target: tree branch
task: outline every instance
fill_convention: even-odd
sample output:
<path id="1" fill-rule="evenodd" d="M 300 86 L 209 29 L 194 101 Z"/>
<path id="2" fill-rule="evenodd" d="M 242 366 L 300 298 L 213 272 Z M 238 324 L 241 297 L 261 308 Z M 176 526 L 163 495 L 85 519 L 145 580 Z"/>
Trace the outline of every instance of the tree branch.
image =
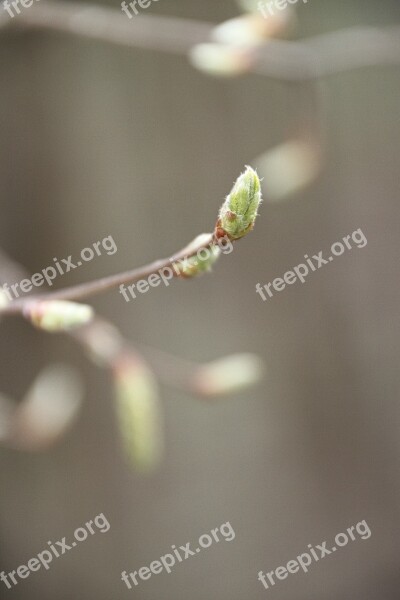
<path id="1" fill-rule="evenodd" d="M 13 18 L 9 17 L 6 12 L 2 11 L 0 19 L 0 27 L 17 29 L 40 29 L 66 33 L 121 45 L 145 49 L 184 54 L 195 44 L 205 40 L 214 26 L 211 24 L 187 19 L 142 15 L 137 19 L 130 20 L 120 10 L 91 4 L 61 1 L 57 2 L 50 2 L 42 0 L 29 9 L 23 11 Z"/>
<path id="2" fill-rule="evenodd" d="M 259 358 L 255 355 L 249 354 L 228 356 L 217 361 L 218 367 L 217 371 L 222 375 L 216 377 L 215 363 L 207 363 L 201 364 L 144 344 L 134 345 L 124 337 L 118 328 L 102 317 L 95 315 L 92 321 L 78 328 L 63 332 L 79 344 L 96 365 L 113 371 L 117 364 L 127 358 L 139 358 L 143 355 L 160 382 L 166 385 L 202 399 L 209 399 L 227 395 L 244 386 L 248 387 L 261 379 L 262 367 Z M 28 277 L 28 272 L 0 249 L 0 277 L 3 270 L 13 279 Z M 233 362 L 235 369 L 245 375 L 244 380 L 238 382 L 231 375 L 226 382 L 222 376 L 227 370 L 227 366 Z M 5 442 L 2 438 L 1 421 L 7 418 L 7 404 L 0 392 L 0 443 Z"/>
<path id="3" fill-rule="evenodd" d="M 42 1 L 12 18 L 3 10 L 0 15 L 0 28 L 19 30 L 39 29 L 66 33 L 125 46 L 185 55 L 198 43 L 210 41 L 215 24 L 187 19 L 141 14 L 139 18 L 130 20 L 117 9 L 80 3 Z M 249 72 L 286 81 L 307 81 L 368 66 L 391 65 L 400 65 L 400 27 L 393 26 L 384 28 L 356 27 L 317 36 L 298 42 L 271 39 L 263 46 L 252 49 L 252 59 Z"/>
<path id="4" fill-rule="evenodd" d="M 124 284 L 133 283 L 159 273 L 159 278 L 164 269 L 168 269 L 172 276 L 192 277 L 208 270 L 215 261 L 220 252 L 232 241 L 240 239 L 249 233 L 253 228 L 261 201 L 261 185 L 258 174 L 248 165 L 244 172 L 239 176 L 220 209 L 213 233 L 199 235 L 191 243 L 171 257 L 158 260 L 145 266 L 67 288 L 35 296 L 31 295 L 27 297 L 8 302 L 4 307 L 0 308 L 0 315 L 11 315 L 22 314 L 30 318 L 29 311 L 37 305 L 58 301 L 68 301 L 80 299 L 95 295 Z M 194 258 L 203 249 L 208 249 L 207 258 L 200 257 Z M 33 320 L 37 326 L 37 314 Z M 2 290 L 3 295 L 8 293 Z"/>
<path id="5" fill-rule="evenodd" d="M 159 271 L 168 267 L 171 269 L 174 277 L 178 275 L 172 267 L 173 264 L 193 256 L 202 249 L 208 247 L 212 242 L 214 238 L 214 234 L 209 234 L 207 238 L 203 237 L 200 243 L 195 244 L 191 243 L 171 257 L 157 260 L 147 265 L 120 273 L 70 287 L 39 295 L 32 295 L 15 300 L 0 310 L 0 315 L 14 315 L 22 313 L 27 304 L 38 301 L 63 300 L 78 300 L 102 293 L 123 284 L 131 284 L 142 279 L 147 279 L 150 275 L 155 274 Z"/>

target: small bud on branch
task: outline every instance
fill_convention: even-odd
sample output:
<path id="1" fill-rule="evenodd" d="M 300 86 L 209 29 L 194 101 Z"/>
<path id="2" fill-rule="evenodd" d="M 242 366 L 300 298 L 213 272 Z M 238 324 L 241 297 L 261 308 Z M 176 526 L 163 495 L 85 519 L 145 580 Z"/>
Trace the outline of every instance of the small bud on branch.
<path id="1" fill-rule="evenodd" d="M 94 312 L 90 306 L 67 301 L 53 300 L 47 301 L 40 301 L 28 304 L 24 310 L 23 315 L 36 327 L 50 333 L 64 331 L 87 324 L 93 318 Z"/>
<path id="2" fill-rule="evenodd" d="M 209 234 L 201 234 L 194 239 L 187 247 L 186 250 L 189 258 L 187 258 L 178 264 L 174 263 L 174 269 L 179 270 L 179 276 L 185 278 L 191 278 L 205 273 L 210 271 L 213 265 L 217 260 L 221 253 L 221 248 L 217 245 L 211 242 Z M 196 249 L 197 249 L 196 255 L 191 255 Z"/>
<path id="3" fill-rule="evenodd" d="M 217 237 L 222 237 L 226 235 L 233 240 L 239 239 L 246 235 L 253 227 L 257 216 L 258 208 L 261 202 L 261 190 L 260 181 L 257 174 L 251 167 L 247 166 L 245 172 L 240 175 L 226 199 L 220 210 L 219 217 L 216 228 Z"/>
<path id="4" fill-rule="evenodd" d="M 62 331 L 85 324 L 93 317 L 90 306 L 75 304 L 70 301 L 84 298 L 107 291 L 123 284 L 130 284 L 158 273 L 168 267 L 174 276 L 191 277 L 208 270 L 219 253 L 221 237 L 231 241 L 239 239 L 248 233 L 253 227 L 261 200 L 260 181 L 256 173 L 251 167 L 247 167 L 245 172 L 239 177 L 221 209 L 214 233 L 200 235 L 182 250 L 167 258 L 157 260 L 145 266 L 67 288 L 50 292 L 41 296 L 17 299 L 0 309 L 0 316 L 5 315 L 22 314 L 37 326 L 47 331 Z M 206 250 L 214 256 L 204 256 Z M 185 261 L 187 266 L 181 266 Z"/>

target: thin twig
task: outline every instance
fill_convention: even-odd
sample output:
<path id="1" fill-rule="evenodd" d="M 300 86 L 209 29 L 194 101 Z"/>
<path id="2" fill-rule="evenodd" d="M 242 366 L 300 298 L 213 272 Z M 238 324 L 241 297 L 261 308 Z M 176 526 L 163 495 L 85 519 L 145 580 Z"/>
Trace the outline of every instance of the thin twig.
<path id="1" fill-rule="evenodd" d="M 177 263 L 181 260 L 192 257 L 203 248 L 207 248 L 213 240 L 213 234 L 209 234 L 208 238 L 202 238 L 201 243 L 196 245 L 190 244 L 175 254 L 171 257 L 157 260 L 147 265 L 138 268 L 77 285 L 47 293 L 39 295 L 32 295 L 12 301 L 11 303 L 0 310 L 0 315 L 14 315 L 22 313 L 27 304 L 38 301 L 45 300 L 77 300 L 99 294 L 114 288 L 122 284 L 131 284 L 142 279 L 147 279 L 151 274 L 156 274 L 161 270 L 170 267 L 174 277 L 178 275 L 172 267 L 173 263 Z"/>
<path id="2" fill-rule="evenodd" d="M 64 332 L 77 343 L 98 363 L 107 368 L 112 368 L 120 358 L 127 355 L 132 356 L 143 352 L 154 373 L 161 382 L 176 389 L 201 397 L 199 390 L 195 389 L 191 383 L 201 365 L 147 345 L 141 344 L 137 347 L 124 337 L 117 327 L 102 317 L 95 315 L 92 321 L 86 325 Z M 18 263 L 10 258 L 4 251 L 0 249 L 0 276 L 3 271 L 12 279 L 25 278 L 29 276 L 28 272 Z M 34 296 L 28 295 L 25 300 L 31 300 Z M 0 406 L 2 398 L 0 394 Z"/>

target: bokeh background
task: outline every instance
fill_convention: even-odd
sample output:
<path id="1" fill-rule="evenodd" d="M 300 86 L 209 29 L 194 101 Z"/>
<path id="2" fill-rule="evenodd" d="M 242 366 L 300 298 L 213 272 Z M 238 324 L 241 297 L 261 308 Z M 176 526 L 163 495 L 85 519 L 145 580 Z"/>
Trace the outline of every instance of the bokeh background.
<path id="1" fill-rule="evenodd" d="M 59 540 L 102 511 L 112 525 L 108 534 L 98 534 L 9 591 L 1 584 L 0 597 L 20 599 L 181 599 L 255 600 L 267 596 L 288 600 L 396 600 L 399 596 L 399 462 L 400 456 L 399 357 L 399 199 L 400 83 L 398 66 L 374 67 L 330 77 L 316 83 L 287 83 L 252 74 L 227 80 L 208 77 L 191 66 L 185 57 L 135 49 L 55 33 L 0 31 L 0 230 L 2 247 L 32 273 L 111 234 L 119 247 L 117 254 L 97 259 L 57 281 L 63 286 L 140 265 L 180 248 L 197 234 L 212 229 L 218 207 L 244 165 L 300 132 L 320 141 L 323 152 L 322 171 L 313 183 L 285 201 L 270 203 L 265 180 L 265 200 L 254 232 L 218 263 L 210 276 L 157 288 L 127 304 L 116 290 L 93 301 L 96 310 L 117 324 L 128 338 L 203 362 L 237 351 L 257 352 L 266 362 L 266 376 L 260 386 L 215 403 L 206 403 L 170 388 L 161 388 L 166 424 L 166 455 L 159 472 L 147 478 L 132 470 L 123 457 L 113 404 L 111 376 L 88 362 L 69 338 L 40 334 L 19 319 L 3 320 L 0 344 L 1 390 L 21 398 L 37 372 L 51 360 L 66 361 L 80 369 L 88 385 L 80 419 L 63 440 L 43 455 L 0 449 L 0 570 L 12 571 L 42 550 L 49 540 Z M 311 1 L 298 6 L 297 38 L 355 25 L 385 26 L 400 22 L 398 0 Z M 354 542 L 311 568 L 310 573 L 293 575 L 267 592 L 256 579 L 259 570 L 269 571 L 365 518 L 373 534 L 369 540 Z M 330 265 L 264 303 L 255 292 L 255 283 L 267 283 L 301 262 L 304 254 L 315 254 L 361 227 L 369 245 L 346 253 Z M 166 574 L 156 575 L 130 592 L 120 580 L 121 570 L 134 571 L 158 559 L 174 545 L 183 545 L 229 520 L 237 539 L 215 545 Z M 146 13 L 192 18 L 218 23 L 241 12 L 231 0 L 159 0 Z"/>

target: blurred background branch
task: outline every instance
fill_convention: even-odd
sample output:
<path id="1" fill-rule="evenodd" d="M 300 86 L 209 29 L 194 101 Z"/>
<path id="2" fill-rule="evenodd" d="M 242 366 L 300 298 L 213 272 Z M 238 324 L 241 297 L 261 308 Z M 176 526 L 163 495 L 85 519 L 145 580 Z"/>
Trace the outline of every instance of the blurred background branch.
<path id="1" fill-rule="evenodd" d="M 288 41 L 268 38 L 263 46 L 227 47 L 240 61 L 244 52 L 247 64 L 246 71 L 278 79 L 290 81 L 305 81 L 364 67 L 400 63 L 400 26 L 382 28 L 366 27 L 353 27 L 317 36 L 301 41 Z M 22 11 L 16 18 L 10 18 L 4 10 L 0 17 L 0 28 L 13 28 L 19 30 L 40 29 L 62 32 L 130 47 L 187 55 L 196 45 L 211 39 L 215 26 L 211 23 L 173 17 L 141 15 L 139 19 L 130 20 L 117 9 L 86 4 L 59 2 L 48 2 L 41 0 L 40 4 L 36 4 L 31 9 Z"/>
<path id="2" fill-rule="evenodd" d="M 262 360 L 252 354 L 239 354 L 226 357 L 211 363 L 201 365 L 149 347 L 145 348 L 151 368 L 135 348 L 113 324 L 96 315 L 88 324 L 65 332 L 78 342 L 96 366 L 108 369 L 112 374 L 114 385 L 114 393 L 120 430 L 127 455 L 137 467 L 144 471 L 151 470 L 160 464 L 163 452 L 163 421 L 156 377 L 166 384 L 201 398 L 213 398 L 226 395 L 247 388 L 260 380 L 263 374 Z M 78 373 L 65 365 L 51 365 L 41 372 L 19 404 L 0 393 L 0 444 L 16 449 L 30 451 L 45 450 L 62 437 L 67 431 L 78 415 L 83 397 L 83 387 Z M 0 249 L 0 279 L 11 280 L 26 276 L 26 270 Z M 205 246 L 204 241 L 210 242 L 214 237 L 210 235 L 202 236 L 203 244 L 196 243 L 197 238 L 172 259 L 165 259 L 170 263 Z M 23 302 L 29 306 L 32 297 L 28 296 Z M 77 287 L 87 289 L 87 283 Z M 42 297 L 55 296 L 53 292 Z M 166 261 L 158 261 L 158 267 Z M 97 282 L 97 290 L 102 289 Z"/>

